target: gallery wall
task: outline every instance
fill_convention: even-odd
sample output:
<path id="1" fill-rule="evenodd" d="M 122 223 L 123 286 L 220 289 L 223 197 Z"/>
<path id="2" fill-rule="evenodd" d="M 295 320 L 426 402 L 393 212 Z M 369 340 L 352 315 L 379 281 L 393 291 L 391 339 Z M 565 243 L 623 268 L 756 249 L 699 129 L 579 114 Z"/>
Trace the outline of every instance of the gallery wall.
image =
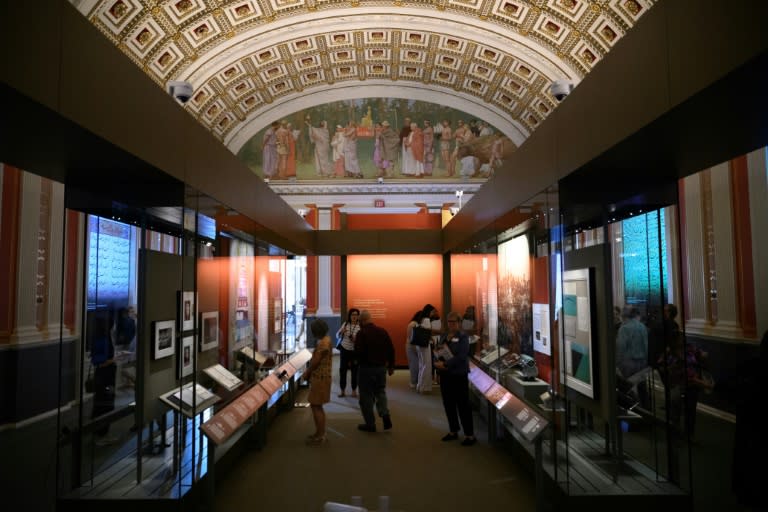
<path id="1" fill-rule="evenodd" d="M 397 366 L 407 366 L 407 359 L 405 350 L 406 340 L 406 328 L 414 313 L 428 303 L 433 304 L 443 315 L 442 294 L 442 255 L 349 255 L 347 259 L 347 303 L 349 308 L 369 309 L 373 322 L 388 331 L 395 347 Z"/>

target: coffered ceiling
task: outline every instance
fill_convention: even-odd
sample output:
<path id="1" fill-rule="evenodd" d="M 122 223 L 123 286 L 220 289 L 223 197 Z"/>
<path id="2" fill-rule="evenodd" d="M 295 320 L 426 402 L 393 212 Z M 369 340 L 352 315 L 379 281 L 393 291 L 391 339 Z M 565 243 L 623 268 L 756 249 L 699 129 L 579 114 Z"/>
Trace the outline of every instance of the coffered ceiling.
<path id="1" fill-rule="evenodd" d="M 254 135 L 271 122 L 303 109 L 337 100 L 371 97 L 408 98 L 451 106 L 492 124 L 518 147 L 559 104 L 549 91 L 554 80 L 568 80 L 578 84 L 654 4 L 654 0 L 273 0 L 70 0 L 86 17 L 162 88 L 171 80 L 190 81 L 195 92 L 183 107 L 235 154 Z"/>

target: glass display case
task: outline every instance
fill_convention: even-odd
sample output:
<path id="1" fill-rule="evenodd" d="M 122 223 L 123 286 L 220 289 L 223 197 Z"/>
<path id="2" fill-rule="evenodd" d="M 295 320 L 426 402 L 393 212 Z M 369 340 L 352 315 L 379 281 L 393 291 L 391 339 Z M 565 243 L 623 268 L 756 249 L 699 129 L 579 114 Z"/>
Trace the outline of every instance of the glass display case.
<path id="1" fill-rule="evenodd" d="M 502 231 L 473 250 L 485 247 L 486 254 L 457 254 L 452 257 L 452 305 L 475 313 L 473 335 L 478 336 L 472 362 L 548 423 L 542 438 L 543 457 L 538 457 L 535 443 L 522 434 L 520 427 L 488 407 L 491 432 L 500 439 L 511 439 L 530 454 L 544 477 L 556 483 L 562 499 L 589 498 L 612 494 L 629 496 L 640 488 L 647 494 L 685 499 L 690 492 L 689 446 L 679 396 L 665 384 L 665 356 L 673 349 L 674 337 L 669 323 L 663 323 L 662 312 L 680 301 L 679 264 L 675 259 L 677 211 L 674 202 L 676 190 L 663 190 L 653 197 L 645 196 L 621 203 L 601 205 L 581 203 L 571 189 L 562 194 L 562 183 L 547 189 L 511 211 Z M 482 415 L 489 397 L 475 387 Z M 641 345 L 632 345 L 636 336 Z"/>
<path id="2" fill-rule="evenodd" d="M 67 434 L 59 441 L 58 500 L 135 498 L 140 499 L 170 498 L 184 500 L 194 486 L 213 472 L 215 461 L 238 443 L 264 443 L 269 411 L 282 402 L 293 406 L 295 382 L 308 358 L 300 316 L 305 295 L 305 260 L 257 238 L 262 228 L 250 219 L 190 187 L 173 182 L 143 204 L 127 201 L 93 201 L 98 191 L 92 186 L 67 191 L 64 214 L 81 228 L 84 253 L 79 259 L 76 245 L 72 250 L 71 271 L 82 278 L 82 297 L 72 293 L 72 310 L 82 309 L 79 347 L 72 361 L 75 407 L 59 408 L 58 422 Z M 231 429 L 225 434 L 213 427 L 224 418 Z M 65 378 L 59 385 L 65 390 L 71 383 Z M 239 414 L 236 423 L 230 416 L 234 410 Z"/>

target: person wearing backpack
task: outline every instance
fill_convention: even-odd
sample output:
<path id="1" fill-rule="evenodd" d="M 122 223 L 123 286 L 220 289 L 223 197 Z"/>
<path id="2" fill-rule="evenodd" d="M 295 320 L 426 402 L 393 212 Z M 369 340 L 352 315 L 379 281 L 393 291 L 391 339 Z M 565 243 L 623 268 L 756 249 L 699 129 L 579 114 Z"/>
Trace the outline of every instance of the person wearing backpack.
<path id="1" fill-rule="evenodd" d="M 336 347 L 340 352 L 339 375 L 340 397 L 346 397 L 347 371 L 351 372 L 351 381 L 352 397 L 357 397 L 358 375 L 358 363 L 355 356 L 355 349 L 354 340 L 361 327 L 359 321 L 360 310 L 356 308 L 351 308 L 348 312 L 347 319 L 341 326 L 336 334 L 340 341 Z"/>
<path id="2" fill-rule="evenodd" d="M 415 390 L 419 393 L 429 393 L 432 389 L 432 360 L 431 341 L 433 333 L 432 328 L 431 318 L 436 310 L 431 304 L 427 304 L 423 308 L 417 321 L 417 325 L 412 328 L 411 344 L 415 346 L 418 359 L 418 376 Z"/>

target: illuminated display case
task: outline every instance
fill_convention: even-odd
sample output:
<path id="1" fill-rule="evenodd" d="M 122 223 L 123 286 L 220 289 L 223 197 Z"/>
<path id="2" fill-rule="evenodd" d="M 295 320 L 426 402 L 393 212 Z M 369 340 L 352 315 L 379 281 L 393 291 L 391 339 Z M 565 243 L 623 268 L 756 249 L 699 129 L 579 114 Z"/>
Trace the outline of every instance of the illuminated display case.
<path id="1" fill-rule="evenodd" d="M 547 427 L 541 434 L 543 457 L 539 460 L 535 444 L 521 434 L 520 428 L 489 406 L 487 393 L 473 387 L 480 413 L 491 421 L 491 433 L 501 439 L 508 439 L 527 450 L 546 479 L 556 483 L 563 499 L 611 494 L 630 496 L 626 490 L 641 481 L 646 493 L 684 499 L 690 492 L 689 444 L 680 427 L 682 418 L 669 418 L 664 411 L 675 410 L 656 370 L 649 369 L 652 356 L 644 355 L 642 372 L 621 377 L 617 345 L 619 326 L 614 323 L 614 308 L 626 305 L 639 309 L 644 322 L 654 322 L 652 312 L 679 300 L 679 285 L 670 278 L 680 274 L 671 255 L 676 242 L 672 226 L 676 223 L 675 191 L 665 190 L 641 205 L 636 202 L 610 207 L 581 203 L 579 196 L 559 183 L 510 211 L 507 228 L 466 254 L 452 256 L 452 262 L 465 276 L 451 275 L 458 293 L 452 293 L 453 303 L 476 305 L 480 341 L 474 354 L 474 364 L 536 414 L 547 420 Z M 474 257 L 478 271 L 466 273 Z M 476 285 L 461 285 L 463 279 Z"/>
<path id="2" fill-rule="evenodd" d="M 66 433 L 59 446 L 58 500 L 65 501 L 84 499 L 114 499 L 128 494 L 141 499 L 184 498 L 201 479 L 213 472 L 216 460 L 239 442 L 263 443 L 267 415 L 274 413 L 276 403 L 294 403 L 295 382 L 308 358 L 300 318 L 306 295 L 306 261 L 256 237 L 260 228 L 255 222 L 180 183 L 171 183 L 140 205 L 93 201 L 96 189 L 76 190 L 67 196 L 65 215 L 83 225 L 84 254 L 82 299 L 73 295 L 73 304 L 82 304 L 82 326 L 72 326 L 82 334 L 82 349 L 62 374 L 77 376 L 70 383 L 67 376 L 60 384 L 65 395 L 72 385 L 76 406 L 59 410 L 59 422 Z M 206 432 L 202 427 L 225 411 L 235 411 L 241 421 L 223 436 L 215 429 Z"/>

